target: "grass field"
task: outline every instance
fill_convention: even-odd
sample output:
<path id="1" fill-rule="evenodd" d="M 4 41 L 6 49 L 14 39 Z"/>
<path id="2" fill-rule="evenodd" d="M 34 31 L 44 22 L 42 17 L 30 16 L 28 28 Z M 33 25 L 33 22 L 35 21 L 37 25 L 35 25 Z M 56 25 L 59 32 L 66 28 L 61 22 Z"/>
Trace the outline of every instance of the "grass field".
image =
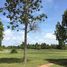
<path id="1" fill-rule="evenodd" d="M 37 67 L 43 64 L 49 63 L 53 63 L 55 64 L 51 67 L 67 67 L 67 50 L 59 50 L 51 49 L 37 50 L 30 50 L 30 49 L 27 51 L 28 55 L 28 64 L 27 62 L 26 66 L 24 64 L 22 61 L 23 54 L 23 50 L 18 50 L 17 49 L 18 53 L 12 54 L 10 54 L 10 50 L 6 50 L 0 51 L 0 67 L 24 67 L 25 66 L 26 67 Z"/>

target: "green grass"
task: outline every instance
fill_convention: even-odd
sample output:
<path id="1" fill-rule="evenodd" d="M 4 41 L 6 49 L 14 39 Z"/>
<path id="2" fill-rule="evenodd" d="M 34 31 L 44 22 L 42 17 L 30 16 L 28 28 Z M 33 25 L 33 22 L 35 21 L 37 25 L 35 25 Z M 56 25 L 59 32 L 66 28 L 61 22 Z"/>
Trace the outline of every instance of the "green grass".
<path id="1" fill-rule="evenodd" d="M 18 50 L 17 49 L 18 53 L 10 54 L 10 50 L 6 50 L 0 51 L 0 67 L 32 67 L 37 67 L 43 64 L 49 63 L 53 63 L 55 64 L 51 67 L 67 67 L 67 50 L 58 50 L 52 49 L 38 50 L 32 50 L 28 49 L 27 54 L 28 52 L 27 57 L 28 55 L 28 61 L 26 65 L 27 66 L 24 66 L 24 63 L 22 62 L 23 54 L 23 50 Z"/>

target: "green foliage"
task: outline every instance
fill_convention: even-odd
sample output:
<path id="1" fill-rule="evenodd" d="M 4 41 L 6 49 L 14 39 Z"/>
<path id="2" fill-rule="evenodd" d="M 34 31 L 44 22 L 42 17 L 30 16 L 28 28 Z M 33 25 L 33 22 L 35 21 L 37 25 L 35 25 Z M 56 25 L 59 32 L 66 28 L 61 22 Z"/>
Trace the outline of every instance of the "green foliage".
<path id="1" fill-rule="evenodd" d="M 37 42 L 35 45 L 35 49 L 39 49 L 37 50 L 41 49 L 41 47 Z"/>
<path id="2" fill-rule="evenodd" d="M 56 39 L 58 40 L 59 44 L 58 48 L 61 49 L 63 49 L 65 45 L 64 41 L 66 40 L 66 32 L 64 27 L 58 22 L 56 26 L 56 32 L 55 30 Z"/>
<path id="3" fill-rule="evenodd" d="M 19 47 L 22 49 L 24 49 L 24 41 Z"/>
<path id="4" fill-rule="evenodd" d="M 64 27 L 58 22 L 56 26 L 56 31 L 55 32 L 57 41 L 58 40 L 62 40 L 62 41 L 66 40 L 66 32 Z"/>
<path id="5" fill-rule="evenodd" d="M 37 12 L 39 12 L 42 7 L 41 2 L 42 4 L 42 0 L 6 0 L 5 6 L 5 10 L 8 10 L 6 11 L 5 11 L 3 15 L 4 15 L 8 16 L 6 17 L 9 18 L 11 22 L 10 23 L 12 30 L 16 29 L 14 28 L 18 29 L 19 29 L 20 24 L 24 25 L 25 28 L 21 27 L 24 29 L 24 37 L 25 35 L 24 39 L 24 43 L 25 47 L 24 45 L 24 50 L 25 54 L 24 52 L 25 56 L 23 57 L 26 57 L 26 53 L 27 43 L 27 34 L 28 32 L 36 29 L 37 23 L 37 22 L 42 21 L 43 21 L 45 20 L 43 19 L 48 17 L 43 13 L 33 16 L 35 15 L 33 15 L 34 13 L 37 14 Z M 6 13 L 7 11 L 7 15 Z M 8 25 L 8 27 L 9 27 L 9 26 Z M 17 27 L 18 27 L 19 28 L 17 28 Z M 25 61 L 26 61 L 26 60 L 25 59 Z"/>
<path id="6" fill-rule="evenodd" d="M 46 49 L 47 47 L 46 48 L 46 43 L 42 43 L 41 45 L 41 49 Z"/>
<path id="7" fill-rule="evenodd" d="M 66 38 L 65 42 L 67 43 L 67 11 L 66 9 L 62 17 L 62 26 L 65 28 L 66 32 Z"/>
<path id="8" fill-rule="evenodd" d="M 57 44 L 51 44 L 51 45 L 45 43 L 41 43 L 41 44 L 35 43 L 35 44 L 29 44 L 27 46 L 28 49 L 37 49 L 37 50 L 40 50 L 40 49 L 60 49 L 60 47 L 59 48 Z M 17 49 L 24 49 L 24 44 L 19 45 L 19 47 L 17 46 L 13 48 L 17 48 Z M 65 49 L 67 49 L 67 47 L 65 45 L 63 48 L 65 47 Z M 61 45 L 60 46 L 61 46 Z M 63 46 L 63 45 L 62 45 Z"/>
<path id="9" fill-rule="evenodd" d="M 17 50 L 13 48 L 10 53 L 17 53 Z"/>
<path id="10" fill-rule="evenodd" d="M 27 47 L 29 49 L 36 49 L 35 46 L 35 44 L 28 44 Z"/>
<path id="11" fill-rule="evenodd" d="M 62 17 L 62 21 L 61 25 L 59 21 L 56 26 L 55 36 L 56 34 L 56 39 L 58 40 L 59 44 L 58 48 L 60 49 L 64 49 L 65 47 L 65 43 L 67 43 L 67 10 L 66 10 L 63 15 Z"/>
<path id="12" fill-rule="evenodd" d="M 28 27 L 28 32 L 36 29 L 37 23 L 36 23 L 37 21 L 39 22 L 40 21 L 42 20 L 44 21 L 44 18 L 47 18 L 47 16 L 43 13 L 36 15 L 35 16 L 33 15 L 35 13 L 36 14 L 36 12 L 39 12 L 40 10 L 43 6 L 41 4 L 43 2 L 41 0 L 6 0 L 5 7 L 4 9 L 5 9 L 5 12 L 3 13 L 3 15 L 6 15 L 8 19 L 9 18 L 11 20 L 10 25 L 12 26 L 10 28 L 12 27 L 12 30 L 14 30 L 16 28 L 16 29 L 19 29 L 19 27 L 20 26 L 19 23 L 22 24 L 25 26 L 26 22 Z M 7 14 L 7 11 L 8 11 L 8 14 Z M 6 10 L 8 10 L 6 11 Z M 4 11 L 4 10 L 3 11 Z M 9 26 L 8 27 L 9 27 Z M 18 27 L 18 28 L 17 27 Z"/>
<path id="13" fill-rule="evenodd" d="M 57 45 L 57 49 L 63 49 L 63 50 L 67 49 L 67 47 L 64 45 Z"/>
<path id="14" fill-rule="evenodd" d="M 0 47 L 3 39 L 3 34 L 4 28 L 2 23 L 0 19 Z"/>
<path id="15" fill-rule="evenodd" d="M 62 24 L 64 27 L 65 25 L 67 29 L 67 10 L 65 10 L 63 15 L 62 18 Z"/>

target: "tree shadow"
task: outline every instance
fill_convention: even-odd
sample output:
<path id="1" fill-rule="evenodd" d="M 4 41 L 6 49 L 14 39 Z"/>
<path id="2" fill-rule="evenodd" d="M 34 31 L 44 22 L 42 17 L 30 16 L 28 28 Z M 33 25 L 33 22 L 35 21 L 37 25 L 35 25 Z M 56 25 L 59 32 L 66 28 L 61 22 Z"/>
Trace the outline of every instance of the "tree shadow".
<path id="1" fill-rule="evenodd" d="M 67 59 L 46 59 L 48 62 L 53 63 L 59 65 L 66 67 L 67 67 Z"/>
<path id="2" fill-rule="evenodd" d="M 23 61 L 23 59 L 21 58 L 0 58 L 0 63 L 22 63 Z"/>

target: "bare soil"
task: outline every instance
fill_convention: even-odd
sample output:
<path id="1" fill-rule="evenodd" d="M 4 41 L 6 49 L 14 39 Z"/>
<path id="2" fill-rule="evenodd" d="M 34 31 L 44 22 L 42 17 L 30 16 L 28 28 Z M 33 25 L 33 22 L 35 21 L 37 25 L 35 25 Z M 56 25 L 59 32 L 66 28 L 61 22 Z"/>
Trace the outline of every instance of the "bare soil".
<path id="1" fill-rule="evenodd" d="M 45 64 L 38 67 L 49 67 L 53 65 L 53 63 L 47 63 L 49 64 Z"/>

